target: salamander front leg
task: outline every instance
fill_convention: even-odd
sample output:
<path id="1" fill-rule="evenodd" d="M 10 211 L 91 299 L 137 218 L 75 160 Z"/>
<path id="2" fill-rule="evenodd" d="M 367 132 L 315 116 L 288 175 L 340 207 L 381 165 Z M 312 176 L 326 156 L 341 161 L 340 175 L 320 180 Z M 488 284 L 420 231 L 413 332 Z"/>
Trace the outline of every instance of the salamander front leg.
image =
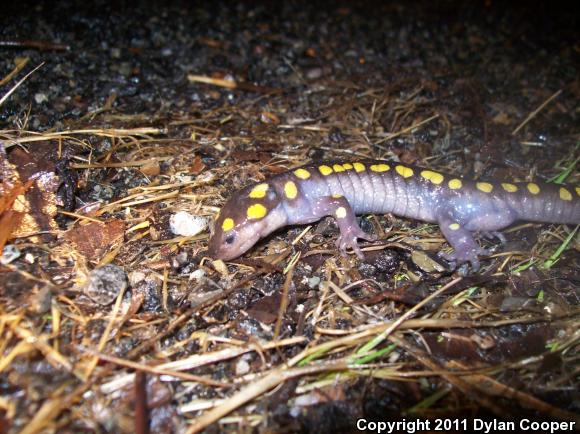
<path id="1" fill-rule="evenodd" d="M 453 247 L 454 251 L 451 255 L 441 254 L 441 256 L 450 261 L 456 266 L 466 262 L 471 263 L 472 271 L 477 271 L 480 266 L 478 255 L 485 254 L 485 249 L 481 248 L 474 239 L 472 233 L 458 223 L 447 218 L 443 218 L 439 220 L 440 229 L 449 243 Z"/>
<path id="2" fill-rule="evenodd" d="M 365 233 L 359 226 L 354 213 L 349 203 L 344 196 L 333 196 L 331 197 L 324 197 L 318 200 L 314 207 L 315 211 L 322 216 L 333 216 L 338 224 L 340 230 L 340 234 L 336 244 L 342 255 L 346 255 L 347 248 L 351 247 L 359 259 L 364 260 L 364 256 L 358 244 L 358 237 L 367 241 L 372 241 L 376 240 L 376 236 Z"/>

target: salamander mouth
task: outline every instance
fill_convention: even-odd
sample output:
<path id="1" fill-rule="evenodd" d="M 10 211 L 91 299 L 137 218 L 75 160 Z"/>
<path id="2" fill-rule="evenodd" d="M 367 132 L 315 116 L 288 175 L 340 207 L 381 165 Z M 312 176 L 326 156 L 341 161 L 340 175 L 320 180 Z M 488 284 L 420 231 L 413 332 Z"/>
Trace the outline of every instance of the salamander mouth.
<path id="1" fill-rule="evenodd" d="M 221 242 L 220 237 L 211 237 L 208 244 L 208 255 L 211 257 L 227 261 L 239 257 L 247 251 L 259 240 L 260 236 L 253 236 L 251 237 L 246 237 L 245 241 L 237 243 L 234 245 L 227 245 Z"/>
<path id="2" fill-rule="evenodd" d="M 208 249 L 207 250 L 208 256 L 215 258 L 218 253 L 218 248 L 213 240 L 213 238 L 210 238 L 208 245 Z"/>

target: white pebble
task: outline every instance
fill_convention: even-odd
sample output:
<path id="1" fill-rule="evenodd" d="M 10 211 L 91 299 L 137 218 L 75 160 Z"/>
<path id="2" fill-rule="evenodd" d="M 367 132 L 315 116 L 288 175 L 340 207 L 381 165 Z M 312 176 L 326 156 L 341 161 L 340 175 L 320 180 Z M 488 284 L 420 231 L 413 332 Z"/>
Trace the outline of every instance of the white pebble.
<path id="1" fill-rule="evenodd" d="M 208 225 L 208 220 L 204 217 L 196 216 L 192 215 L 185 211 L 180 211 L 170 216 L 170 229 L 175 235 L 190 236 L 196 235 L 205 230 Z"/>
<path id="2" fill-rule="evenodd" d="M 46 94 L 42 93 L 36 93 L 34 96 L 35 102 L 38 104 L 48 101 L 48 98 Z"/>
<path id="3" fill-rule="evenodd" d="M 12 244 L 7 244 L 9 245 L 5 245 L 1 256 L 0 257 L 0 262 L 3 266 L 9 264 L 20 257 L 21 253 L 19 249 L 14 245 Z"/>
<path id="4" fill-rule="evenodd" d="M 198 269 L 194 271 L 189 275 L 189 280 L 199 280 L 205 276 L 205 271 L 202 269 Z"/>
<path id="5" fill-rule="evenodd" d="M 241 359 L 236 363 L 235 370 L 237 376 L 241 376 L 247 374 L 250 370 L 250 366 L 248 362 L 245 360 Z"/>

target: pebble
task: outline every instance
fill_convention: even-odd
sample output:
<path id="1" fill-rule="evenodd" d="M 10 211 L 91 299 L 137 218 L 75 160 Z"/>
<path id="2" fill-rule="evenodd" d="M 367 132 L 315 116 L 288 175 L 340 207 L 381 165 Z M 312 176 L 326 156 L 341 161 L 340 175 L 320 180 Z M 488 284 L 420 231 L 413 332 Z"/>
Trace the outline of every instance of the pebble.
<path id="1" fill-rule="evenodd" d="M 174 235 L 191 236 L 195 236 L 207 228 L 208 224 L 207 218 L 199 216 L 195 216 L 185 211 L 180 211 L 170 216 L 170 229 Z"/>
<path id="2" fill-rule="evenodd" d="M 84 293 L 95 302 L 102 305 L 109 305 L 114 301 L 120 292 L 125 290 L 127 286 L 127 276 L 125 272 L 121 267 L 112 264 L 108 264 L 102 267 L 94 269 L 90 274 L 84 287 Z"/>
<path id="3" fill-rule="evenodd" d="M 4 246 L 4 248 L 0 257 L 0 264 L 5 265 L 9 264 L 20 257 L 21 253 L 19 249 L 15 245 L 11 244 L 9 244 Z"/>

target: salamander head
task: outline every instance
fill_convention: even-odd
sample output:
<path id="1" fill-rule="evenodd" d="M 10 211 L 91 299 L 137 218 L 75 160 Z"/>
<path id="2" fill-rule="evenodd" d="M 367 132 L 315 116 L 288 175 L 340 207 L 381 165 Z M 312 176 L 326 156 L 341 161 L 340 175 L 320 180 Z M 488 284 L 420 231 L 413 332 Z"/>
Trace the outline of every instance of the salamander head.
<path id="1" fill-rule="evenodd" d="M 211 257 L 224 260 L 230 260 L 241 255 L 251 248 L 256 242 L 286 224 L 287 218 L 276 191 L 269 184 L 263 183 L 248 187 L 233 195 L 222 208 L 215 222 L 214 229 L 209 241 L 208 252 Z"/>

